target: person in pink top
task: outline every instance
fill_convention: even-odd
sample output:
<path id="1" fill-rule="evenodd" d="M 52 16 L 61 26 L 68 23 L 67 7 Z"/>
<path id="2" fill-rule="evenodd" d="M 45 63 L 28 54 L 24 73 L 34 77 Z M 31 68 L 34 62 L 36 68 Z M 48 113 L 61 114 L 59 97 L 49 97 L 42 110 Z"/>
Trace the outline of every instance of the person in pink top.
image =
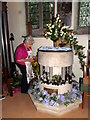
<path id="1" fill-rule="evenodd" d="M 16 64 L 20 70 L 22 74 L 21 89 L 21 93 L 27 93 L 28 89 L 27 76 L 26 77 L 27 72 L 26 71 L 26 67 L 25 62 L 33 62 L 34 61 L 33 57 L 29 57 L 28 54 L 28 50 L 29 52 L 31 48 L 32 50 L 32 46 L 34 42 L 34 41 L 32 37 L 33 36 L 27 35 L 24 39 L 23 43 L 22 43 L 18 46 L 17 47 L 15 51 L 15 60 Z"/>

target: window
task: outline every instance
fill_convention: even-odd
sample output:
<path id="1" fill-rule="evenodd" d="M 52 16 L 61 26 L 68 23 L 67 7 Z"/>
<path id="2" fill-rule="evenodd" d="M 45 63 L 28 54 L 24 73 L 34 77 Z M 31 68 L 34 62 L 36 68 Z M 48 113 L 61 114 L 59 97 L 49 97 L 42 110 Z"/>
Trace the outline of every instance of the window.
<path id="1" fill-rule="evenodd" d="M 38 2 L 31 2 L 33 3 L 29 2 L 28 5 L 29 16 L 28 20 L 32 23 L 32 29 L 38 29 L 39 27 L 39 6 Z"/>
<path id="2" fill-rule="evenodd" d="M 88 2 L 81 2 L 80 5 L 80 10 L 79 15 L 80 13 L 79 18 L 79 26 L 90 26 L 90 3 Z"/>
<path id="3" fill-rule="evenodd" d="M 71 26 L 71 22 L 72 10 L 72 2 L 58 2 L 57 5 L 57 13 L 60 14 L 62 20 L 65 25 L 70 26 Z M 59 1 L 60 0 L 58 0 L 58 1 Z"/>
<path id="4" fill-rule="evenodd" d="M 78 34 L 90 34 L 90 2 L 79 2 L 78 7 L 78 12 L 79 10 L 78 15 L 78 25 L 77 30 Z"/>
<path id="5" fill-rule="evenodd" d="M 43 27 L 45 28 L 47 23 L 49 23 L 52 18 L 53 15 L 54 17 L 54 11 L 53 6 L 55 6 L 51 3 L 49 3 L 45 2 L 44 4 L 43 2 Z"/>
<path id="6" fill-rule="evenodd" d="M 45 27 L 47 26 L 45 25 L 51 21 L 52 23 L 52 19 L 54 16 L 54 9 L 55 7 L 54 2 L 26 2 L 26 18 L 27 24 L 29 21 L 32 25 L 32 36 L 36 36 L 34 37 L 38 36 L 41 37 L 39 36 L 43 36 L 43 32 Z M 71 26 L 72 9 L 72 2 L 59 2 L 59 0 L 56 1 L 58 1 L 57 4 L 57 13 L 60 14 L 62 20 L 65 25 L 70 26 Z"/>
<path id="7" fill-rule="evenodd" d="M 50 21 L 54 15 L 54 2 L 27 2 L 26 5 L 26 16 L 27 14 L 26 18 L 26 22 L 28 22 L 26 23 L 31 22 L 32 26 L 32 36 L 43 36 L 43 32 L 45 27 L 46 27 L 46 24 L 50 22 Z"/>

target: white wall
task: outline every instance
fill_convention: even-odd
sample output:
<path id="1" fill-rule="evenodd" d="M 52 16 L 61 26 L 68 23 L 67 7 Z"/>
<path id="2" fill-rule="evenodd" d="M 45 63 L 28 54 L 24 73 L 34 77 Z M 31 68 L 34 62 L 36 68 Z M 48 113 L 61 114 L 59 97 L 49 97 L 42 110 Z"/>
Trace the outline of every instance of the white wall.
<path id="1" fill-rule="evenodd" d="M 14 45 L 14 50 L 18 44 L 19 45 L 22 41 L 22 37 L 21 36 L 26 34 L 26 24 L 25 20 L 26 22 L 25 15 L 25 4 L 22 2 L 9 2 L 7 3 L 8 11 L 8 19 L 9 29 L 9 33 L 13 33 L 15 38 Z M 12 59 L 13 61 L 13 58 Z"/>
<path id="2" fill-rule="evenodd" d="M 33 55 L 36 55 L 37 53 L 37 49 L 41 46 L 53 46 L 53 42 L 49 39 L 47 39 L 43 37 L 39 38 L 34 38 L 35 42 L 33 45 L 32 49 L 33 51 Z"/>

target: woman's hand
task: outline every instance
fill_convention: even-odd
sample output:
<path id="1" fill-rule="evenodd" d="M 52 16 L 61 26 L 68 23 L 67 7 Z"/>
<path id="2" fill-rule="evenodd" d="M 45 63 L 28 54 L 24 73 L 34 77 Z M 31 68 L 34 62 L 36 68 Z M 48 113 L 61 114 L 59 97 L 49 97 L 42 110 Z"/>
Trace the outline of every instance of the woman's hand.
<path id="1" fill-rule="evenodd" d="M 29 58 L 25 60 L 29 62 L 34 62 L 34 59 L 33 58 Z"/>
<path id="2" fill-rule="evenodd" d="M 31 57 L 35 60 L 37 60 L 37 56 L 35 56 Z"/>

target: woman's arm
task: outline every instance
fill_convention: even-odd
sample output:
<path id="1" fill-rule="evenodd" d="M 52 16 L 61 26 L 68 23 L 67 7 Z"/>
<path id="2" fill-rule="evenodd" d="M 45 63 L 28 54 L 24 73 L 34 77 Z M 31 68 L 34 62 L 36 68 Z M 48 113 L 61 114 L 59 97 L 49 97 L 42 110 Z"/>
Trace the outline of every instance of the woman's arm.
<path id="1" fill-rule="evenodd" d="M 33 62 L 34 61 L 33 58 L 27 58 L 29 59 L 24 59 L 16 60 L 19 62 Z"/>

